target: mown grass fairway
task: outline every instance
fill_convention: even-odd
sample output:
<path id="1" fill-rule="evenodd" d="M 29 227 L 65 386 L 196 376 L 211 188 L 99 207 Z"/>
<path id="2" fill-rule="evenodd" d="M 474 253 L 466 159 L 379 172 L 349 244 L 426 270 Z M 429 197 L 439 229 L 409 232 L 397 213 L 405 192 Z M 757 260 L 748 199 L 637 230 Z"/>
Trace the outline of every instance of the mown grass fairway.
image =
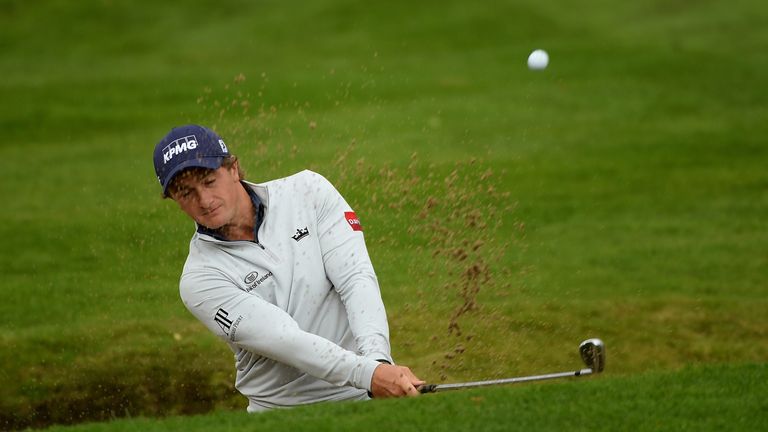
<path id="1" fill-rule="evenodd" d="M 368 430 L 377 431 L 421 431 L 472 430 L 495 431 L 524 430 L 551 431 L 583 431 L 606 430 L 614 431 L 705 430 L 758 430 L 764 427 L 768 405 L 762 396 L 768 389 L 768 370 L 764 365 L 710 366 L 674 372 L 655 373 L 636 376 L 534 386 L 508 387 L 430 395 L 417 399 L 316 406 L 259 415 L 220 412 L 215 415 L 173 418 L 164 420 L 138 419 L 51 429 L 64 432 L 183 431 L 256 431 L 269 430 L 302 431 Z"/>
<path id="2" fill-rule="evenodd" d="M 768 356 L 768 132 L 768 5 L 755 1 L 712 2 L 570 3 L 561 1 L 477 2 L 232 2 L 24 1 L 0 2 L 0 131 L 0 194 L 6 198 L 0 214 L 0 429 L 121 417 L 194 414 L 216 409 L 243 409 L 245 402 L 232 388 L 232 355 L 187 313 L 178 299 L 177 285 L 193 226 L 170 201 L 161 201 L 150 157 L 154 145 L 172 126 L 194 121 L 214 127 L 242 159 L 252 181 L 263 181 L 313 167 L 337 185 L 361 216 L 390 319 L 394 357 L 431 382 L 477 380 L 578 368 L 577 344 L 586 337 L 602 337 L 608 348 L 607 386 L 646 385 L 633 374 L 679 370 L 688 364 L 734 364 L 723 369 L 736 380 L 762 370 Z M 440 398 L 377 404 L 371 423 L 402 410 L 445 410 Z M 556 417 L 559 386 L 523 390 L 550 419 Z M 540 73 L 527 70 L 524 59 L 535 47 L 549 50 L 551 67 Z M 600 385 L 596 382 L 563 385 L 563 392 L 588 392 Z M 678 393 L 660 394 L 657 409 L 673 406 Z M 607 397 L 604 410 L 623 413 L 627 406 Z M 470 396 L 490 399 L 518 394 L 495 390 Z M 680 426 L 699 419 L 693 402 Z M 739 405 L 745 417 L 757 418 L 752 402 Z M 244 416 L 220 414 L 214 421 L 246 421 Z M 441 421 L 459 424 L 459 416 L 443 414 Z M 465 303 L 475 307 L 460 316 L 455 313 Z M 301 412 L 319 416 L 326 408 Z"/>

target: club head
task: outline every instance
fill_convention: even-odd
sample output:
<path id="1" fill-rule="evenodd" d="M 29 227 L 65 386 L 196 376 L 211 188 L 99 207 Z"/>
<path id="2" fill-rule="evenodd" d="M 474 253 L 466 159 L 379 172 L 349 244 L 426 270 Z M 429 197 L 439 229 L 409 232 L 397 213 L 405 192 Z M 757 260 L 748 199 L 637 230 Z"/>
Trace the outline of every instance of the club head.
<path id="1" fill-rule="evenodd" d="M 593 338 L 582 342 L 579 347 L 579 351 L 582 359 L 588 368 L 590 368 L 595 374 L 603 371 L 605 364 L 605 348 L 601 339 Z"/>

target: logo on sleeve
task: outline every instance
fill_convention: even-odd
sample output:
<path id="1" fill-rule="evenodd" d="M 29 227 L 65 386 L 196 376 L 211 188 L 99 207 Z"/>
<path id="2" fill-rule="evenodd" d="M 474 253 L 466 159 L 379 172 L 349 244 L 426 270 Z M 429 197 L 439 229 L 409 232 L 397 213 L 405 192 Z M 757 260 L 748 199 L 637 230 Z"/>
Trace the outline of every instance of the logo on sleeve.
<path id="1" fill-rule="evenodd" d="M 344 215 L 346 220 L 354 231 L 363 231 L 363 228 L 359 220 L 354 212 L 345 212 Z"/>
<path id="2" fill-rule="evenodd" d="M 217 311 L 214 317 L 214 321 L 219 325 L 225 335 L 229 336 L 230 340 L 234 341 L 238 325 L 242 321 L 243 317 L 239 316 L 233 323 L 228 317 L 229 313 L 225 310 L 220 308 Z"/>

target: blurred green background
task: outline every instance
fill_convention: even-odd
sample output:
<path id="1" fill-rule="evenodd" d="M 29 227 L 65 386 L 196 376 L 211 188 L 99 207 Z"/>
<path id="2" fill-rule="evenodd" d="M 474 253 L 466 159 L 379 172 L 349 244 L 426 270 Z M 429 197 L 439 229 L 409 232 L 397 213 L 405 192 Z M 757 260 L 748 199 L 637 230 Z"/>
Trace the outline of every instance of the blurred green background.
<path id="1" fill-rule="evenodd" d="M 388 309 L 395 358 L 432 382 L 482 379 L 579 367 L 576 346 L 584 337 L 603 337 L 610 353 L 607 375 L 678 369 L 686 364 L 764 362 L 768 356 L 768 229 L 767 115 L 768 7 L 757 1 L 701 2 L 480 2 L 223 1 L 155 2 L 154 1 L 0 1 L 0 176 L 0 194 L 6 198 L 0 214 L 0 309 L 0 425 L 13 428 L 136 415 L 187 414 L 246 406 L 233 387 L 230 352 L 189 315 L 178 300 L 177 285 L 193 226 L 171 201 L 161 199 L 149 154 L 172 126 L 193 122 L 214 127 L 244 162 L 250 180 L 261 182 L 312 167 L 334 182 L 360 215 Z M 529 71 L 525 58 L 535 48 L 546 48 L 552 60 L 545 71 Z"/>

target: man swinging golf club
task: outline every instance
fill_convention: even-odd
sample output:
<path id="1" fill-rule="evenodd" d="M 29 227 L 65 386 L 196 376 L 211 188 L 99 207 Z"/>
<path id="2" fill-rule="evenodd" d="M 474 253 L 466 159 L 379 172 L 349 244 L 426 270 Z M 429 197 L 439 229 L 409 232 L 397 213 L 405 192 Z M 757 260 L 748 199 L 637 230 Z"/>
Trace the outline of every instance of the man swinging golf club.
<path id="1" fill-rule="evenodd" d="M 388 324 L 375 273 L 365 246 L 361 222 L 344 199 L 324 177 L 310 170 L 259 185 L 245 181 L 237 158 L 230 154 L 224 141 L 212 130 L 194 124 L 172 129 L 154 148 L 154 166 L 164 197 L 171 197 L 196 224 L 180 281 L 180 296 L 190 312 L 234 351 L 237 389 L 249 399 L 248 412 L 320 402 L 417 395 L 423 382 L 406 367 L 394 365 L 390 352 Z"/>

